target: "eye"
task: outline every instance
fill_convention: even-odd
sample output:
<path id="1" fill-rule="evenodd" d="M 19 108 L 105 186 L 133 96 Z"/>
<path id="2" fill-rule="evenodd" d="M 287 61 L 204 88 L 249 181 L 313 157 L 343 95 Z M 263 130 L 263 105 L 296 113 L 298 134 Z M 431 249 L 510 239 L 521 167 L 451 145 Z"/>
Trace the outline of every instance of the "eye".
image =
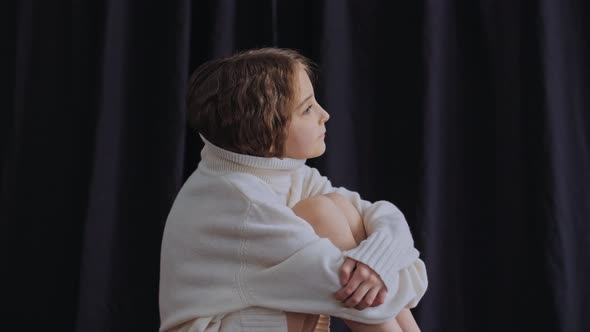
<path id="1" fill-rule="evenodd" d="M 304 110 L 303 114 L 306 114 L 310 112 L 312 107 L 312 105 L 310 105 Z"/>

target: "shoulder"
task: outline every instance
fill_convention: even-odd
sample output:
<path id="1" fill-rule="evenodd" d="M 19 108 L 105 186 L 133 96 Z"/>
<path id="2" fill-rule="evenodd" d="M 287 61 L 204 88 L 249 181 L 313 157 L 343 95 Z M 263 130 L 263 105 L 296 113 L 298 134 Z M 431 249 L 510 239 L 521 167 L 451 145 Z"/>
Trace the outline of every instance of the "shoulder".
<path id="1" fill-rule="evenodd" d="M 306 198 L 322 194 L 326 194 L 334 191 L 330 180 L 325 176 L 320 173 L 318 169 L 306 165 L 299 170 L 298 169 L 302 195 L 302 198 Z"/>
<path id="2" fill-rule="evenodd" d="M 301 171 L 304 179 L 307 184 L 313 184 L 320 183 L 329 182 L 329 180 L 326 176 L 321 174 L 319 170 L 316 168 L 305 165 L 302 169 Z"/>
<path id="3" fill-rule="evenodd" d="M 233 200 L 240 201 L 247 204 L 258 201 L 267 201 L 271 197 L 276 196 L 270 187 L 259 178 L 253 175 L 245 173 L 239 173 L 219 174 L 213 175 L 200 172 L 197 170 L 185 182 L 178 195 L 177 200 L 184 197 L 194 201 L 196 197 L 207 200 L 223 200 L 221 201 Z"/>
<path id="4" fill-rule="evenodd" d="M 223 176 L 222 180 L 226 186 L 232 190 L 236 194 L 241 196 L 243 200 L 244 200 L 251 204 L 279 203 L 278 197 L 268 184 L 258 177 L 254 175 L 245 173 L 231 173 Z"/>

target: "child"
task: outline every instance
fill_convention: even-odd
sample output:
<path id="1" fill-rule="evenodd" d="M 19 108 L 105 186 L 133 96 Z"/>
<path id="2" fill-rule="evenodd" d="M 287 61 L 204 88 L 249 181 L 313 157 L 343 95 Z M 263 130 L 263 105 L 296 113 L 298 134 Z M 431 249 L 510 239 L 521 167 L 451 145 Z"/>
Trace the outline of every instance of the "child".
<path id="1" fill-rule="evenodd" d="M 161 331 L 287 331 L 291 332 L 328 330 L 327 316 L 340 316 L 353 331 L 419 331 L 408 309 L 415 307 L 427 288 L 426 272 L 403 215 L 393 204 L 383 201 L 372 203 L 361 199 L 357 193 L 335 187 L 315 169 L 305 165 L 306 159 L 320 156 L 325 150 L 325 124 L 330 117 L 314 98 L 309 60 L 292 50 L 266 48 L 248 51 L 204 64 L 197 69 L 191 79 L 187 100 L 189 122 L 205 143 L 199 165 L 180 190 L 168 217 L 163 238 L 161 257 L 160 301 Z"/>

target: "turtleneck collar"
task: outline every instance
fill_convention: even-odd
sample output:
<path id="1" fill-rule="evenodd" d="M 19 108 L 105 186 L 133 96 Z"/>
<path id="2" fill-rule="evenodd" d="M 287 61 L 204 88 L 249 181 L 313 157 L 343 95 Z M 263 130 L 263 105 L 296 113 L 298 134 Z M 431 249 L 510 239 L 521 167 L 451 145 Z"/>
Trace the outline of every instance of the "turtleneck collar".
<path id="1" fill-rule="evenodd" d="M 274 157 L 261 157 L 253 156 L 232 152 L 216 146 L 207 140 L 204 136 L 199 135 L 205 144 L 201 154 L 201 160 L 205 162 L 208 168 L 217 171 L 228 171 L 232 172 L 237 171 L 252 173 L 259 175 L 264 175 L 264 173 L 288 173 L 304 165 L 306 161 L 305 159 L 297 159 L 285 158 L 281 159 Z"/>

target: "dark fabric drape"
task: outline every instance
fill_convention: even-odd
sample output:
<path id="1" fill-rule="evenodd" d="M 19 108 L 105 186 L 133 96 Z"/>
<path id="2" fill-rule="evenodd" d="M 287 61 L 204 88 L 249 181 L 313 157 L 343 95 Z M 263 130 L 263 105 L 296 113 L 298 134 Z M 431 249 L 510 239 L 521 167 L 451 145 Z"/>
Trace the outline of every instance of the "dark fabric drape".
<path id="1" fill-rule="evenodd" d="M 1 219 L 9 225 L 10 232 L 2 233 L 15 242 L 4 252 L 15 262 L 2 270 L 12 278 L 7 287 L 12 296 L 4 299 L 5 308 L 4 323 L 21 324 L 20 330 L 85 331 L 156 331 L 159 323 L 157 308 L 159 261 L 159 245 L 165 218 L 182 180 L 185 133 L 183 103 L 188 67 L 190 19 L 189 3 L 185 1 L 168 1 L 165 6 L 140 1 L 78 2 L 18 1 L 17 10 L 14 104 L 8 113 L 2 159 Z"/>
<path id="2" fill-rule="evenodd" d="M 157 305 L 160 243 L 165 219 L 179 187 L 198 164 L 201 142 L 185 125 L 184 95 L 188 76 L 203 61 L 239 50 L 265 46 L 296 48 L 319 64 L 317 98 L 330 113 L 326 155 L 308 162 L 330 177 L 333 184 L 357 190 L 368 200 L 388 199 L 404 212 L 429 271 L 430 289 L 414 312 L 422 331 L 589 331 L 590 265 L 590 48 L 589 4 L 581 0 L 508 2 L 433 0 L 419 2 L 361 1 L 187 1 L 117 1 L 91 2 L 27 0 L 12 3 L 3 16 L 14 39 L 4 63 L 7 92 L 0 113 L 0 218 L 2 225 L 5 286 L 5 326 L 21 325 L 21 330 L 96 331 L 156 331 L 159 324 Z M 336 319 L 332 331 L 347 330 Z"/>
<path id="3" fill-rule="evenodd" d="M 431 290 L 421 306 L 424 330 L 515 330 L 584 331 L 590 329 L 588 317 L 590 288 L 584 282 L 590 275 L 589 245 L 590 199 L 590 138 L 589 105 L 585 97 L 590 91 L 588 79 L 588 24 L 582 20 L 588 9 L 584 2 L 568 1 L 558 2 L 474 3 L 458 5 L 448 1 L 430 1 L 426 10 L 428 85 L 425 112 L 424 228 L 424 248 L 431 278 Z"/>

